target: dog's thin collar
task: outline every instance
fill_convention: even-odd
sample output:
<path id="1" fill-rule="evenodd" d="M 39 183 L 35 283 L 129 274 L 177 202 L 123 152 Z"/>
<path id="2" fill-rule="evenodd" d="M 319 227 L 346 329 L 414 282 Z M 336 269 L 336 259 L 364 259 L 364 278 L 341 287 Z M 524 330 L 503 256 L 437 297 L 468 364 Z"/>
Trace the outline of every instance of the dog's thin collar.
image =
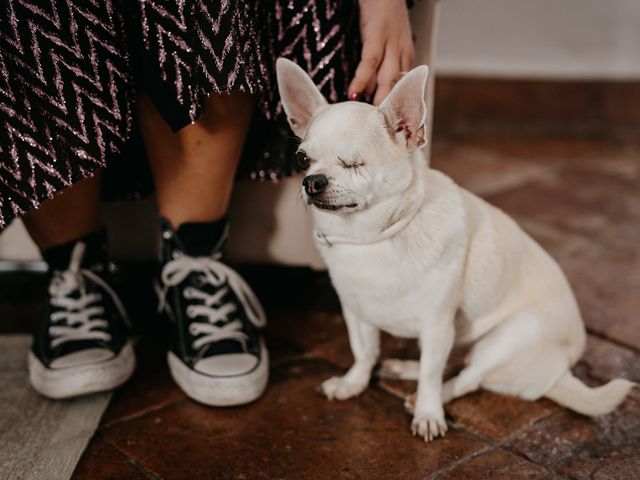
<path id="1" fill-rule="evenodd" d="M 351 239 L 343 237 L 327 235 L 314 229 L 314 237 L 319 243 L 331 248 L 334 244 L 367 245 L 378 243 L 388 239 L 397 234 L 409 225 L 409 224 L 416 216 L 422 204 L 422 197 L 419 201 L 415 202 L 411 211 L 399 220 L 395 222 L 388 227 L 381 231 L 379 235 L 372 239 Z"/>

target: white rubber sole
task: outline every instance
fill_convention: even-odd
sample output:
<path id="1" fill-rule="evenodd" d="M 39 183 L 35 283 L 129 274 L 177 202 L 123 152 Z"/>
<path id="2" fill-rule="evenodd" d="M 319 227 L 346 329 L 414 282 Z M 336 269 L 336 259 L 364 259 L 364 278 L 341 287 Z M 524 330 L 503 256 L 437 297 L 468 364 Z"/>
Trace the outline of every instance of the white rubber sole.
<path id="1" fill-rule="evenodd" d="M 113 389 L 121 385 L 129 379 L 135 368 L 135 356 L 131 342 L 129 340 L 116 357 L 100 362 L 72 367 L 60 368 L 46 368 L 33 353 L 29 351 L 28 360 L 29 376 L 31 384 L 36 391 L 45 396 L 52 399 L 65 399 Z"/>
<path id="2" fill-rule="evenodd" d="M 168 352 L 167 359 L 171 374 L 175 382 L 189 397 L 198 402 L 210 406 L 233 406 L 247 404 L 259 398 L 266 388 L 269 375 L 269 365 L 268 352 L 263 341 L 261 347 L 261 356 L 262 360 L 258 366 L 247 374 L 224 377 L 209 376 L 195 371 L 189 368 L 183 363 L 172 352 Z"/>

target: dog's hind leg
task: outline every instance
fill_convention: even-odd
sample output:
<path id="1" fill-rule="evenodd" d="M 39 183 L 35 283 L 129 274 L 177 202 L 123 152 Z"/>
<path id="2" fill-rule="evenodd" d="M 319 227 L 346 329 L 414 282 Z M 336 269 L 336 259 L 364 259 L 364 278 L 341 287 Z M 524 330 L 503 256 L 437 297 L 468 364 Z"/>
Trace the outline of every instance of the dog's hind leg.
<path id="1" fill-rule="evenodd" d="M 484 378 L 496 369 L 505 365 L 521 350 L 536 340 L 537 336 L 537 322 L 533 314 L 522 312 L 513 315 L 500 324 L 482 338 L 474 345 L 469 354 L 467 366 L 456 376 L 447 381 L 443 386 L 443 404 L 474 391 L 481 387 Z"/>
<path id="2" fill-rule="evenodd" d="M 493 371 L 507 364 L 520 351 L 537 338 L 537 323 L 533 314 L 526 312 L 521 312 L 513 315 L 501 323 L 478 341 L 472 348 L 468 356 L 467 366 L 457 375 L 445 382 L 442 387 L 442 400 L 444 405 L 454 399 L 477 390 L 482 386 L 482 381 Z M 416 361 L 406 360 L 389 359 L 384 361 L 379 375 L 403 379 L 414 379 L 418 365 Z M 409 413 L 414 413 L 416 395 L 414 394 L 405 398 L 405 407 Z"/>
<path id="3" fill-rule="evenodd" d="M 535 316 L 528 312 L 520 312 L 508 318 L 483 337 L 474 345 L 469 353 L 467 365 L 460 373 L 444 383 L 442 389 L 442 398 L 443 404 L 477 390 L 482 386 L 483 380 L 495 370 L 505 366 L 521 351 L 536 341 L 538 337 L 538 328 Z M 417 362 L 409 360 L 403 360 L 389 359 L 384 362 L 381 369 L 381 376 L 386 375 L 392 377 L 406 379 L 414 379 Z M 405 407 L 409 413 L 413 413 L 415 406 L 416 395 L 412 394 L 405 399 Z"/>

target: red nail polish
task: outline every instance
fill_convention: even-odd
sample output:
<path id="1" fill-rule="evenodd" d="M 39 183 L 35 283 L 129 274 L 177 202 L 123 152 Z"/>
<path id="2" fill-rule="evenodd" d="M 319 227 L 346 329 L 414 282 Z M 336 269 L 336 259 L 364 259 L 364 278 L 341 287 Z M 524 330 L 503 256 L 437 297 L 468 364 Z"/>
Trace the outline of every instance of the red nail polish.
<path id="1" fill-rule="evenodd" d="M 360 96 L 361 95 L 357 92 L 353 92 L 350 97 L 349 96 L 350 100 L 355 101 L 359 100 Z"/>

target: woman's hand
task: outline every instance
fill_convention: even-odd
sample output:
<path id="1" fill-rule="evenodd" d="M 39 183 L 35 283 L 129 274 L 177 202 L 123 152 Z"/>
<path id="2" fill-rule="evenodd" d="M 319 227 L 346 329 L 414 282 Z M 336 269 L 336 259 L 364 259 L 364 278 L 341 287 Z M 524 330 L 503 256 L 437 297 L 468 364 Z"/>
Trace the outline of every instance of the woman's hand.
<path id="1" fill-rule="evenodd" d="M 400 76 L 401 72 L 409 70 L 412 66 L 414 57 L 414 49 L 407 7 L 405 0 L 360 0 L 360 29 L 363 46 L 361 59 L 348 90 L 349 99 L 356 99 L 363 93 L 369 97 L 375 90 L 374 105 L 378 105 L 384 99 Z"/>

